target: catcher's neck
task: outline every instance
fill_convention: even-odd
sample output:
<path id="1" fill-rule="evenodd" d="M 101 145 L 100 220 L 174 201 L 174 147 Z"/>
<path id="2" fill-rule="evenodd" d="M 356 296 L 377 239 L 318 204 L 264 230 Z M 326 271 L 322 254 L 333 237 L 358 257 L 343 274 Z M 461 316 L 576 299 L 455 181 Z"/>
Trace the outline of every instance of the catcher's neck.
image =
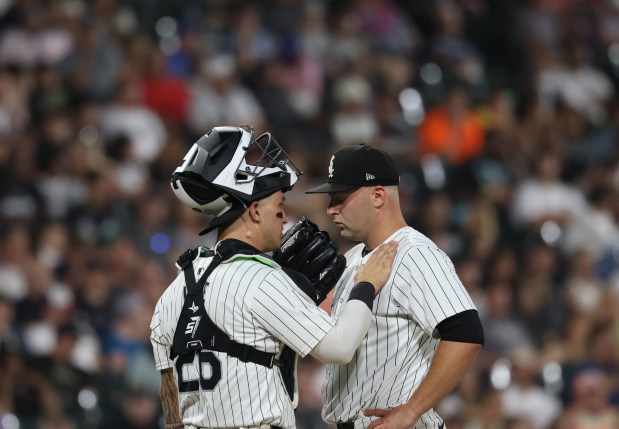
<path id="1" fill-rule="evenodd" d="M 273 249 L 265 249 L 265 247 L 261 240 L 256 240 L 253 236 L 247 237 L 243 232 L 239 231 L 232 231 L 227 234 L 218 234 L 217 242 L 227 239 L 235 239 L 246 243 L 254 247 L 262 252 L 267 252 Z"/>
<path id="2" fill-rule="evenodd" d="M 245 222 L 243 222 L 239 219 L 227 227 L 219 230 L 217 242 L 227 239 L 235 239 L 246 243 L 254 247 L 262 252 L 267 252 L 274 249 L 266 249 L 264 240 L 262 239 L 263 235 L 258 228 L 254 228 Z"/>
<path id="3" fill-rule="evenodd" d="M 220 229 L 217 235 L 217 241 L 225 240 L 229 238 L 233 238 L 237 240 L 242 241 L 254 247 L 262 252 L 269 252 L 275 250 L 274 246 L 279 244 L 279 240 L 274 244 L 269 243 L 269 237 L 260 226 L 260 224 L 247 221 L 241 217 L 225 228 Z"/>

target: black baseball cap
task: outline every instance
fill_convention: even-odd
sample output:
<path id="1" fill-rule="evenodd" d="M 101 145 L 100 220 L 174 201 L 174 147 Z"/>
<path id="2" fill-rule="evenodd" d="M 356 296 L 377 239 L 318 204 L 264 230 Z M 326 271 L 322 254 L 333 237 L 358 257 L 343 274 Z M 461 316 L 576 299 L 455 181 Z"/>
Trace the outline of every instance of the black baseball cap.
<path id="1" fill-rule="evenodd" d="M 306 191 L 307 194 L 318 193 L 330 193 L 346 191 L 361 187 L 378 185 L 391 186 L 399 184 L 399 175 L 394 160 L 388 153 L 364 144 L 355 144 L 339 150 L 332 156 L 328 169 L 329 173 L 327 183 Z"/>

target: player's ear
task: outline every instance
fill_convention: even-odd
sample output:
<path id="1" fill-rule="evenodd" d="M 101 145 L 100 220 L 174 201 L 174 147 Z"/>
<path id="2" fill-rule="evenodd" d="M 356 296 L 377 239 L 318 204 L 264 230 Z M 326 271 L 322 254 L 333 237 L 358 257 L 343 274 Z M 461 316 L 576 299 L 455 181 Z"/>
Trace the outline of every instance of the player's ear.
<path id="1" fill-rule="evenodd" d="M 260 221 L 259 201 L 254 201 L 249 205 L 248 209 L 248 213 L 250 218 L 252 222 L 256 223 Z"/>
<path id="2" fill-rule="evenodd" d="M 387 196 L 387 190 L 382 186 L 376 186 L 372 188 L 370 196 L 370 200 L 374 208 L 378 208 L 382 207 L 385 203 Z"/>

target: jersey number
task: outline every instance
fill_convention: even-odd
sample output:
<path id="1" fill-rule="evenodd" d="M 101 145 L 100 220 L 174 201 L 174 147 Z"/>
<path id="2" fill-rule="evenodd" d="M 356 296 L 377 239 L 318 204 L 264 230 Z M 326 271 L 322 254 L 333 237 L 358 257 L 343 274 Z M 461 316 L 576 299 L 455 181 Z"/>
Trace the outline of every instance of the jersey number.
<path id="1" fill-rule="evenodd" d="M 179 392 L 183 393 L 192 392 L 200 390 L 213 390 L 221 379 L 221 362 L 212 351 L 202 350 L 198 352 L 199 365 L 197 369 L 194 364 L 194 360 L 195 354 L 189 353 L 179 355 L 175 365 L 176 365 L 179 383 Z"/>

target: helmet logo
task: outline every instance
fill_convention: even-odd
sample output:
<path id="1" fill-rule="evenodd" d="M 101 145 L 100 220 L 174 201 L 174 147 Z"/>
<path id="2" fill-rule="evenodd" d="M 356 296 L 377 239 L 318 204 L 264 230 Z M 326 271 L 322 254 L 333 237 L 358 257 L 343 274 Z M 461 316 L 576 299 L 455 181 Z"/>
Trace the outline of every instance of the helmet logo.
<path id="1" fill-rule="evenodd" d="M 334 167 L 333 168 L 334 154 L 331 158 L 328 169 L 328 173 L 329 173 L 328 177 L 331 178 L 333 177 Z"/>

